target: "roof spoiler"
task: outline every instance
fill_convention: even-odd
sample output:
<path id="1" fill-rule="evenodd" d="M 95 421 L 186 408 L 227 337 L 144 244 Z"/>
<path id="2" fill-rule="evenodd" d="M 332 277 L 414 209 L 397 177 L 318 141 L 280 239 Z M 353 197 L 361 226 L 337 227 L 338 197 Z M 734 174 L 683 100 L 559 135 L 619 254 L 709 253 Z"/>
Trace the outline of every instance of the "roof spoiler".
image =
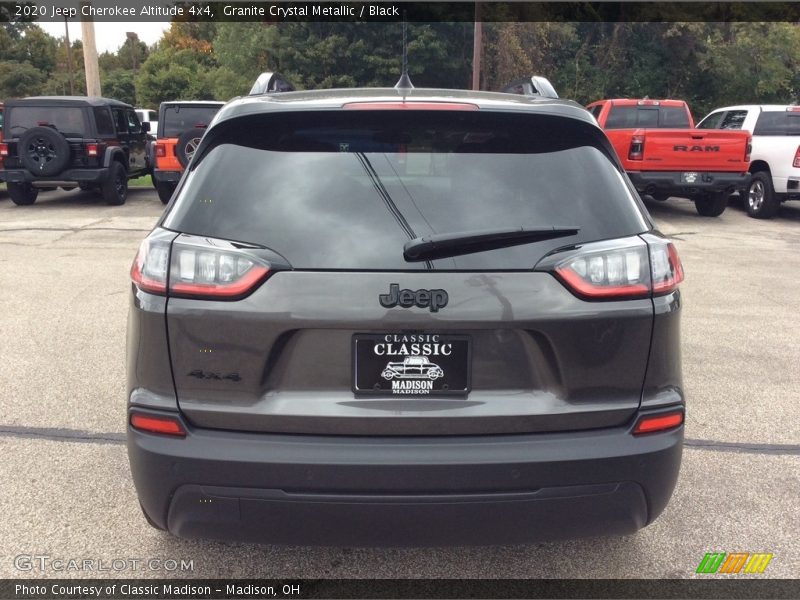
<path id="1" fill-rule="evenodd" d="M 272 72 L 263 72 L 259 76 L 249 92 L 249 95 L 258 95 L 270 93 L 295 91 L 295 87 L 279 74 Z"/>
<path id="2" fill-rule="evenodd" d="M 502 92 L 530 96 L 557 99 L 559 97 L 554 87 L 547 78 L 540 76 L 531 76 L 533 77 L 520 79 L 512 82 L 501 89 Z"/>

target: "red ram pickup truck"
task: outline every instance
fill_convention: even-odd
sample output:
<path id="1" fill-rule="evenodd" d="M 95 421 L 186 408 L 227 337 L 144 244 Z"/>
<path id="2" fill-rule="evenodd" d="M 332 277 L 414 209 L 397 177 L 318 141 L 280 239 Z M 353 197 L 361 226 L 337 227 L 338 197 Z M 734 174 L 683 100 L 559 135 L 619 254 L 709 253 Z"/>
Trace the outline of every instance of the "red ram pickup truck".
<path id="1" fill-rule="evenodd" d="M 633 184 L 640 193 L 662 201 L 672 196 L 686 197 L 694 201 L 698 213 L 703 216 L 718 216 L 724 212 L 730 194 L 746 189 L 750 179 L 749 168 L 751 145 L 751 135 L 746 131 L 695 129 L 692 116 L 686 103 L 678 100 L 622 99 L 610 99 L 592 103 L 587 106 L 608 136 Z"/>

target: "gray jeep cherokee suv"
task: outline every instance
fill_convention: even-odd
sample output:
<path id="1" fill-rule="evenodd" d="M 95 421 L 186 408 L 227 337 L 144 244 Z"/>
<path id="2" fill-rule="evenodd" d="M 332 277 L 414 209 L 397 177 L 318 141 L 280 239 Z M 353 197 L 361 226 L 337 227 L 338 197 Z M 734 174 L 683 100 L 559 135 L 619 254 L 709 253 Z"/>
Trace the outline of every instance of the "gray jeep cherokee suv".
<path id="1" fill-rule="evenodd" d="M 679 335 L 681 265 L 673 245 L 658 233 L 603 133 L 587 111 L 573 102 L 508 94 L 424 89 L 355 89 L 267 94 L 234 100 L 223 107 L 205 135 L 168 208 L 135 257 L 128 332 L 128 448 L 134 482 L 147 521 L 180 537 L 206 537 L 280 543 L 339 545 L 419 545 L 510 542 L 635 532 L 662 513 L 675 486 L 681 458 L 684 414 Z"/>

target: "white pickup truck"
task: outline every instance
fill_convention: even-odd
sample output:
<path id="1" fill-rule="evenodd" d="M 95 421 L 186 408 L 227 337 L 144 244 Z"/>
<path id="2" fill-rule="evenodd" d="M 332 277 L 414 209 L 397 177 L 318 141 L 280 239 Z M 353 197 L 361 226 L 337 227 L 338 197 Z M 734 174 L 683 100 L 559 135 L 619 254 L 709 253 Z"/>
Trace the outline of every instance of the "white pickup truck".
<path id="1" fill-rule="evenodd" d="M 700 129 L 730 129 L 745 130 L 752 133 L 752 146 L 750 168 L 751 178 L 745 197 L 746 210 L 752 218 L 772 218 L 783 201 L 800 199 L 800 106 L 790 105 L 741 105 L 715 109 L 696 126 Z"/>

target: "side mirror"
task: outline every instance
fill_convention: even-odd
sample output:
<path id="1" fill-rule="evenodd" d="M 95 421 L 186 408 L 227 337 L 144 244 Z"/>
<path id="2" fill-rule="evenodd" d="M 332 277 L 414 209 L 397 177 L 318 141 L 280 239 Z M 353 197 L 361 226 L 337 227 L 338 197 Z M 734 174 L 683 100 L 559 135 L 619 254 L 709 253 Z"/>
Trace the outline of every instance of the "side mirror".
<path id="1" fill-rule="evenodd" d="M 146 121 L 141 123 L 141 127 L 143 132 L 149 133 L 151 130 L 151 126 L 150 122 Z"/>

